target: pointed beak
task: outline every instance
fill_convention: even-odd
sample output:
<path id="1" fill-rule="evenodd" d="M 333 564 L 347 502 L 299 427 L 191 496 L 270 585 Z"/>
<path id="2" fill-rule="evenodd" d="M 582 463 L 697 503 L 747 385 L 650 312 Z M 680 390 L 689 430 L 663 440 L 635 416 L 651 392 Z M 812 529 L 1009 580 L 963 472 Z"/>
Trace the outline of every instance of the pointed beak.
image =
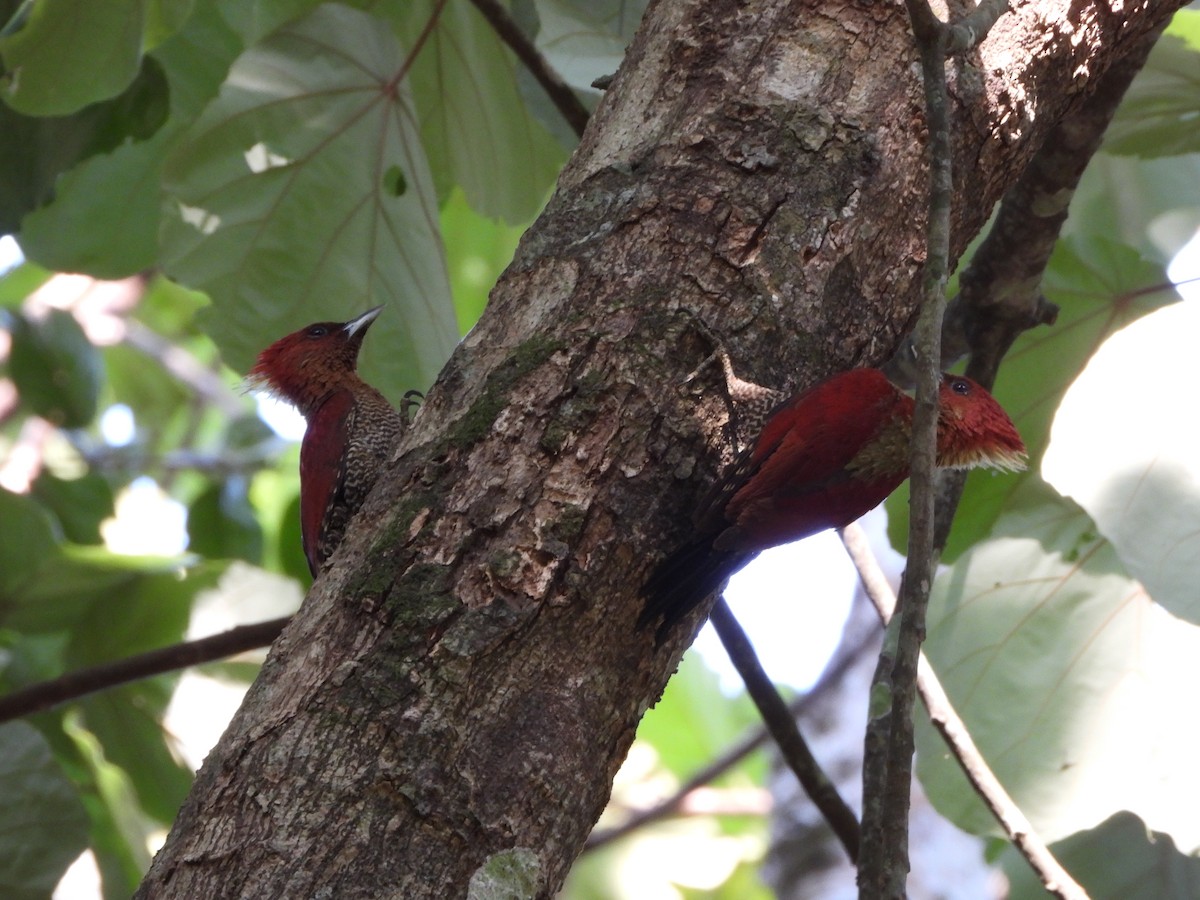
<path id="1" fill-rule="evenodd" d="M 381 305 L 367 311 L 356 318 L 347 322 L 343 327 L 345 334 L 348 339 L 353 339 L 357 334 L 359 340 L 373 321 L 377 318 L 382 311 L 384 307 Z"/>

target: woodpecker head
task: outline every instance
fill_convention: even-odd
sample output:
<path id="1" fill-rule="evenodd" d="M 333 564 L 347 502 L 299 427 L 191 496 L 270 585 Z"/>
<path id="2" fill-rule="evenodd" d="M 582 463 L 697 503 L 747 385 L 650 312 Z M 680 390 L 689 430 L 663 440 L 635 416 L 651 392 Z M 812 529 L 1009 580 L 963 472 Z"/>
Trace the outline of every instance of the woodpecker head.
<path id="1" fill-rule="evenodd" d="M 345 323 L 321 322 L 312 324 L 280 339 L 261 352 L 247 377 L 250 386 L 264 389 L 294 406 L 307 417 L 334 389 L 358 380 L 356 369 L 358 356 L 366 331 L 384 307 L 378 306 Z"/>
<path id="2" fill-rule="evenodd" d="M 944 374 L 939 393 L 939 413 L 937 441 L 937 466 L 951 468 L 968 468 L 983 466 L 1012 471 L 1025 469 L 1026 449 L 1013 423 L 998 402 L 981 386 L 965 376 Z"/>

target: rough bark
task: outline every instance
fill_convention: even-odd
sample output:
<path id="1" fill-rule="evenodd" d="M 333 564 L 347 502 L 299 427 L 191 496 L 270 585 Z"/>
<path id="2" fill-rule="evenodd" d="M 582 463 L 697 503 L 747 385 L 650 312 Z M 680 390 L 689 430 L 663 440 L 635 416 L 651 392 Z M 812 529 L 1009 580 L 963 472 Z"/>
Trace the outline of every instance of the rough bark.
<path id="1" fill-rule="evenodd" d="M 210 755 L 139 897 L 460 897 L 490 885 L 512 896 L 552 897 L 599 814 L 641 715 L 657 698 L 691 636 L 687 627 L 658 649 L 651 629 L 636 632 L 640 587 L 657 558 L 687 537 L 691 507 L 720 462 L 722 407 L 713 378 L 699 398 L 680 383 L 709 349 L 679 310 L 689 309 L 727 337 L 744 374 L 768 385 L 798 385 L 830 371 L 885 360 L 911 323 L 919 295 L 926 188 L 921 88 L 903 4 L 764 0 L 657 0 L 544 213 L 494 291 L 486 315 L 450 360 L 391 467 L 292 625 L 284 633 L 226 735 Z M 1181 4 L 1177 2 L 1129 5 L 1040 0 L 1004 17 L 980 50 L 953 65 L 956 186 L 951 253 L 960 253 L 1054 126 L 1141 36 Z"/>

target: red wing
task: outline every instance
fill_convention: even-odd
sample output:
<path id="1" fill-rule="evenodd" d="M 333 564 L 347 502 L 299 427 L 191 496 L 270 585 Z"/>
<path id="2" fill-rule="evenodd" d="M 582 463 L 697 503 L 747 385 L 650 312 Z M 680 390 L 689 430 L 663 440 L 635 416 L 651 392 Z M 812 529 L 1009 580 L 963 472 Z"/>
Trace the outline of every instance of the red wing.
<path id="1" fill-rule="evenodd" d="M 884 416 L 890 414 L 899 392 L 878 369 L 854 369 L 831 377 L 797 396 L 779 409 L 766 424 L 753 450 L 752 461 L 757 467 L 750 479 L 762 484 L 763 490 L 773 490 L 785 483 L 796 485 L 821 482 L 841 472 L 860 450 L 879 432 Z"/>
<path id="2" fill-rule="evenodd" d="M 332 395 L 312 414 L 302 443 L 300 459 L 302 544 L 311 572 L 315 577 L 324 558 L 321 537 L 326 513 L 341 493 L 345 474 L 344 466 L 348 439 L 348 421 L 354 406 L 353 396 L 348 392 L 342 391 Z"/>

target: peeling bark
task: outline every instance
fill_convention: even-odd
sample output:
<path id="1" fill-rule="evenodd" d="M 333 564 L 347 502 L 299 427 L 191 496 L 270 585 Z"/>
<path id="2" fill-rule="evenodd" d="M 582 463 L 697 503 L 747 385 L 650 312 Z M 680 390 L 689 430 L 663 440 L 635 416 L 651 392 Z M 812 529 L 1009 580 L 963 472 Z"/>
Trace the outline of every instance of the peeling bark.
<path id="1" fill-rule="evenodd" d="M 657 0 L 544 213 L 525 237 L 480 323 L 449 361 L 393 463 L 294 622 L 280 638 L 242 708 L 208 759 L 139 897 L 460 897 L 487 884 L 511 887 L 511 896 L 553 896 L 599 814 L 642 713 L 656 700 L 691 636 L 687 627 L 656 649 L 652 629 L 636 632 L 640 587 L 656 560 L 687 537 L 692 506 L 719 466 L 723 415 L 715 370 L 699 378 L 700 396 L 681 382 L 709 351 L 682 308 L 725 335 L 743 374 L 767 385 L 798 387 L 834 370 L 885 361 L 909 327 L 919 298 L 926 191 L 920 78 L 902 3 Z M 953 65 L 956 187 L 951 254 L 960 254 L 1058 122 L 1081 103 L 1108 69 L 1181 3 L 1111 4 L 1039 0 L 1003 17 L 981 48 Z"/>

